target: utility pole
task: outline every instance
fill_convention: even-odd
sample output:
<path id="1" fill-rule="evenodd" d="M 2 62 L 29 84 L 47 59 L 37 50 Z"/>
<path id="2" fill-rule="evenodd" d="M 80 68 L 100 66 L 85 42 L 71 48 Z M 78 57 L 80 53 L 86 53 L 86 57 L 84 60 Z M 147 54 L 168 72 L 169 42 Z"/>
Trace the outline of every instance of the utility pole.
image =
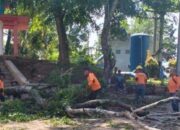
<path id="1" fill-rule="evenodd" d="M 177 51 L 177 73 L 180 77 L 180 10 L 179 12 L 179 19 L 178 32 L 178 38 Z"/>

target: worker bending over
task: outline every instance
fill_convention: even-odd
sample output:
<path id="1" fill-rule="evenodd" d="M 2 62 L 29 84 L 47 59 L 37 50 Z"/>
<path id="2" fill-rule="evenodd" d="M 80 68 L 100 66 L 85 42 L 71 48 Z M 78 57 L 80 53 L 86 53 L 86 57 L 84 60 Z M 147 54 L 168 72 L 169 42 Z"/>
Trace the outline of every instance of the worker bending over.
<path id="1" fill-rule="evenodd" d="M 86 88 L 90 89 L 91 92 L 89 96 L 88 97 L 89 100 L 97 99 L 96 98 L 101 89 L 101 85 L 97 78 L 93 72 L 91 72 L 89 68 L 85 68 L 84 71 L 84 75 L 86 76 L 88 83 L 88 87 Z"/>
<path id="2" fill-rule="evenodd" d="M 179 83 L 178 85 L 179 80 L 178 82 L 178 76 L 176 74 L 175 70 L 172 70 L 170 76 L 168 83 L 168 90 L 170 94 L 170 96 L 176 97 L 176 94 L 179 88 Z M 179 102 L 178 104 L 179 101 L 175 99 L 173 101 L 172 99 L 171 105 L 174 112 L 178 112 L 179 110 Z"/>
<path id="3" fill-rule="evenodd" d="M 141 66 L 138 66 L 136 69 L 136 73 L 135 78 L 137 87 L 136 85 L 136 89 L 135 93 L 136 91 L 135 102 L 138 104 L 144 102 L 145 90 L 145 89 L 147 82 L 147 77 L 145 73 L 144 74 L 143 70 Z"/>

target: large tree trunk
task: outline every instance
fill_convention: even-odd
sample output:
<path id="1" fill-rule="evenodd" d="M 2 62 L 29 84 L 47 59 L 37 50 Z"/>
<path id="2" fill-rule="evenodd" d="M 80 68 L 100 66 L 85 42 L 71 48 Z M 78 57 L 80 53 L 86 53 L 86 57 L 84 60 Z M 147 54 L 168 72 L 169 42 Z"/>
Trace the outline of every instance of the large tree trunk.
<path id="1" fill-rule="evenodd" d="M 110 26 L 110 20 L 111 22 L 112 14 L 113 14 L 118 3 L 118 0 L 114 0 L 113 4 L 111 5 L 113 6 L 108 5 L 110 4 L 110 0 L 109 0 L 105 6 L 105 14 L 103 27 L 101 37 L 101 41 L 102 51 L 104 58 L 104 77 L 107 82 L 109 80 L 111 76 L 112 64 L 112 60 L 111 58 L 112 54 L 110 46 L 108 42 L 109 42 L 109 38 Z"/>
<path id="2" fill-rule="evenodd" d="M 69 57 L 69 47 L 67 37 L 65 26 L 63 19 L 64 19 L 64 15 L 62 14 L 55 16 L 55 19 L 57 28 L 59 43 L 59 60 L 61 64 L 62 64 L 65 69 L 67 69 L 69 65 L 70 62 Z"/>
<path id="3" fill-rule="evenodd" d="M 8 30 L 7 42 L 6 43 L 5 50 L 5 54 L 8 55 L 11 53 L 11 43 L 10 45 L 11 39 L 11 30 Z"/>
<path id="4" fill-rule="evenodd" d="M 160 15 L 160 24 L 159 37 L 159 51 L 160 49 L 158 58 L 161 62 L 162 58 L 162 52 L 163 44 L 163 40 L 164 26 L 164 15 L 166 14 L 163 13 L 161 14 Z"/>

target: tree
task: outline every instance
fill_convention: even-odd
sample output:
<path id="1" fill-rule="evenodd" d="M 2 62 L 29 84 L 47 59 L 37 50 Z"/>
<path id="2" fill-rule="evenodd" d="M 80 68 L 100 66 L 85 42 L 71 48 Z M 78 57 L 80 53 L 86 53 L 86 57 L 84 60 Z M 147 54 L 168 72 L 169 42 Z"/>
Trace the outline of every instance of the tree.
<path id="1" fill-rule="evenodd" d="M 145 5 L 147 5 L 147 6 L 146 10 L 155 12 L 155 14 L 159 14 L 160 22 L 159 37 L 159 54 L 161 53 L 163 46 L 163 41 L 164 25 L 164 17 L 167 12 L 174 11 L 176 9 L 176 5 L 174 0 L 162 0 L 164 1 L 160 0 L 142 0 Z M 160 58 L 161 58 L 160 54 L 159 57 Z"/>
<path id="2" fill-rule="evenodd" d="M 105 15 L 104 18 L 104 22 L 101 37 L 101 41 L 102 51 L 104 58 L 104 79 L 105 77 L 106 81 L 109 81 L 113 67 L 114 63 L 113 55 L 111 49 L 111 48 L 108 42 L 109 40 L 109 36 L 113 34 L 113 32 L 110 32 L 111 28 L 114 26 L 120 29 L 120 25 L 119 27 L 121 21 L 120 16 L 132 15 L 136 13 L 135 7 L 135 3 L 133 1 L 129 0 L 124 0 L 120 1 L 116 0 L 107 0 L 104 6 L 104 11 Z M 115 34 L 117 35 L 121 35 L 119 32 Z"/>
<path id="3" fill-rule="evenodd" d="M 90 14 L 93 12 L 96 12 L 101 6 L 101 4 L 103 1 L 82 0 L 60 0 L 62 1 L 56 0 L 50 0 L 47 2 L 50 2 L 50 9 L 52 12 L 56 22 L 57 32 L 58 32 L 59 46 L 60 55 L 59 59 L 62 63 L 63 64 L 67 66 L 69 63 L 69 45 L 67 35 L 67 26 L 72 26 L 75 24 L 83 27 L 87 25 L 88 22 L 92 21 Z"/>

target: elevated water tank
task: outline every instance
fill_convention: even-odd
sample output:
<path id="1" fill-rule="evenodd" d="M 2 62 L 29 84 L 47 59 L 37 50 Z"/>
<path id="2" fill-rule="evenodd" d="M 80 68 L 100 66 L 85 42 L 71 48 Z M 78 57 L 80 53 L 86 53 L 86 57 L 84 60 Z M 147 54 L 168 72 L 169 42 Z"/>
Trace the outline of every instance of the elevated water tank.
<path id="1" fill-rule="evenodd" d="M 131 70 L 135 70 L 135 68 L 139 65 L 145 66 L 144 65 L 145 63 L 147 50 L 149 49 L 150 37 L 148 34 L 135 34 L 131 35 L 131 46 L 130 51 L 131 49 L 130 54 L 130 68 Z"/>

